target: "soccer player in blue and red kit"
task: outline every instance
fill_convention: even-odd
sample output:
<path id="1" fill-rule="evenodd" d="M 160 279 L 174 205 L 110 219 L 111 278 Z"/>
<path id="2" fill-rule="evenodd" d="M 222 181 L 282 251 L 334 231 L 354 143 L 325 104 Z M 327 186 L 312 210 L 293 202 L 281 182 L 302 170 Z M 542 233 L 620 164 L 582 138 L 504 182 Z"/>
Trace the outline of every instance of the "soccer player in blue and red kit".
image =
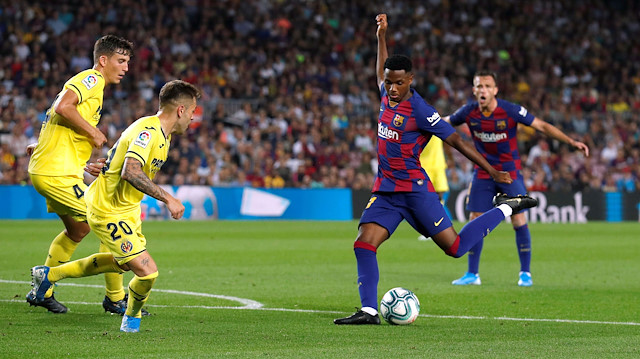
<path id="1" fill-rule="evenodd" d="M 411 60 L 407 56 L 398 55 L 388 56 L 385 37 L 387 26 L 387 14 L 380 14 L 376 16 L 378 45 L 376 69 L 381 93 L 381 105 L 378 123 L 378 173 L 372 189 L 372 195 L 361 217 L 358 234 L 354 246 L 357 265 L 361 309 L 351 316 L 334 320 L 334 324 L 379 324 L 377 290 L 379 275 L 376 253 L 379 246 L 390 236 L 404 218 L 421 234 L 430 237 L 448 255 L 459 258 L 508 216 L 517 211 L 537 205 L 537 201 L 529 197 L 500 197 L 496 207 L 465 226 L 458 235 L 454 229 L 429 178 L 420 164 L 419 155 L 431 137 L 435 135 L 487 171 L 494 180 L 503 183 L 512 183 L 509 173 L 494 169 L 471 145 L 464 142 L 451 125 L 444 121 L 433 107 L 427 104 L 410 86 L 413 79 Z"/>
<path id="2" fill-rule="evenodd" d="M 573 140 L 556 127 L 532 115 L 522 106 L 497 98 L 498 89 L 495 73 L 488 71 L 479 71 L 474 75 L 473 92 L 477 100 L 462 107 L 453 114 L 443 119 L 455 126 L 465 123 L 469 126 L 476 148 L 495 169 L 508 172 L 513 180 L 511 184 L 495 183 L 488 172 L 476 166 L 474 177 L 470 186 L 467 207 L 470 212 L 470 221 L 492 208 L 492 198 L 500 192 L 510 196 L 525 195 L 527 191 L 521 173 L 521 165 L 517 140 L 517 124 L 527 125 L 551 137 L 580 150 L 588 157 L 589 151 L 588 146 L 581 142 Z M 516 235 L 516 242 L 521 266 L 518 281 L 519 286 L 530 287 L 533 283 L 530 272 L 531 250 L 531 238 L 524 212 L 515 212 L 510 218 Z M 480 257 L 483 246 L 483 239 L 468 251 L 468 271 L 460 278 L 451 283 L 455 285 L 480 285 L 481 281 L 478 273 Z"/>

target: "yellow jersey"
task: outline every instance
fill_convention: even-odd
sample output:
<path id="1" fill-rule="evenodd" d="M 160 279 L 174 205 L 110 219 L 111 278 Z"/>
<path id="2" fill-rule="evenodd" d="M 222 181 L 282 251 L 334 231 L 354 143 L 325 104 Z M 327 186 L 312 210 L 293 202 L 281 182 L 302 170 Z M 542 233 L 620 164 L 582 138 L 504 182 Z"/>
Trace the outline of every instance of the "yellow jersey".
<path id="1" fill-rule="evenodd" d="M 65 91 L 72 91 L 78 96 L 78 103 L 76 107 L 81 116 L 95 128 L 100 120 L 102 109 L 104 88 L 106 83 L 101 73 L 93 68 L 79 73 L 67 81 L 49 109 L 43 122 L 37 145 L 30 159 L 28 171 L 32 174 L 50 176 L 70 176 L 82 179 L 85 165 L 90 158 L 93 148 L 87 137 L 76 132 L 68 125 L 67 120 L 55 112 L 55 108 Z"/>
<path id="2" fill-rule="evenodd" d="M 140 118 L 126 129 L 119 139 L 109 151 L 107 155 L 107 160 L 101 173 L 85 192 L 85 198 L 88 213 L 104 216 L 125 213 L 138 210 L 144 194 L 129 183 L 121 178 L 122 169 L 126 158 L 132 158 L 141 162 L 143 172 L 152 180 L 167 159 L 171 136 L 166 136 L 161 127 L 160 119 L 156 115 Z"/>
<path id="3" fill-rule="evenodd" d="M 446 169 L 447 165 L 445 159 L 443 147 L 443 141 L 436 136 L 431 136 L 429 141 L 421 153 L 420 158 L 420 162 L 423 169 L 429 173 L 430 171 Z"/>

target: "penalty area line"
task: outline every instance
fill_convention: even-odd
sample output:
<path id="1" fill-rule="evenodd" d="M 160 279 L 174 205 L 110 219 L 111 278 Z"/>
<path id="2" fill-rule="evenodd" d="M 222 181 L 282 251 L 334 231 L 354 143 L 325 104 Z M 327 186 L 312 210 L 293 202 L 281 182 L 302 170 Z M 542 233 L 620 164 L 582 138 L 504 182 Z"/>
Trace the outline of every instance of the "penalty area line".
<path id="1" fill-rule="evenodd" d="M 250 299 L 221 295 L 206 293 L 165 289 L 154 289 L 155 292 L 213 298 L 238 302 L 244 306 L 217 306 L 195 305 L 170 305 L 148 304 L 144 306 L 160 308 L 210 309 L 256 310 L 267 311 L 290 312 L 303 313 L 328 314 L 343 314 L 348 312 L 338 311 L 280 308 L 265 308 L 264 304 Z M 559 323 L 582 324 L 618 325 L 629 326 L 640 326 L 640 322 L 625 322 L 605 321 L 583 320 L 559 319 L 531 318 L 498 317 L 480 316 L 466 316 L 444 315 L 420 314 L 418 317 L 440 319 L 490 320 L 534 322 L 548 322 Z M 84 284 L 72 283 L 60 283 L 59 286 L 98 288 L 104 288 L 103 285 Z M 87 305 L 101 305 L 101 303 L 95 302 L 81 302 L 69 301 L 64 304 Z M 32 284 L 28 281 L 17 281 L 0 279 L 0 283 L 17 284 Z M 25 303 L 24 299 L 20 300 L 16 299 L 0 299 L 0 302 L 17 303 Z"/>

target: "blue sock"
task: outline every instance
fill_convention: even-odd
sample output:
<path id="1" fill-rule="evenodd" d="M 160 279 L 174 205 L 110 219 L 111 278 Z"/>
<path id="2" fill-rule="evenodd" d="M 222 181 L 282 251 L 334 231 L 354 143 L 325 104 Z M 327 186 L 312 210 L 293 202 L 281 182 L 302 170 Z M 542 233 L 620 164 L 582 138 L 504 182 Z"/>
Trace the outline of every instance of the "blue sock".
<path id="1" fill-rule="evenodd" d="M 480 257 L 482 252 L 484 239 L 482 239 L 477 243 L 469 250 L 468 255 L 468 272 L 476 274 L 480 273 L 479 272 L 479 267 Z"/>
<path id="2" fill-rule="evenodd" d="M 378 262 L 377 264 L 376 248 L 373 246 L 364 242 L 356 241 L 354 244 L 354 250 L 357 261 L 358 281 L 358 286 L 362 307 L 369 307 L 377 309 L 377 290 L 379 279 Z"/>
<path id="3" fill-rule="evenodd" d="M 530 272 L 531 252 L 531 238 L 527 223 L 522 226 L 514 229 L 516 234 L 516 243 L 521 266 L 520 270 L 526 272 Z"/>
<path id="4" fill-rule="evenodd" d="M 449 255 L 458 258 L 467 253 L 470 249 L 487 235 L 505 219 L 504 213 L 499 208 L 493 208 L 480 216 L 469 222 L 463 227 L 459 233 L 457 238 L 454 243 L 446 252 Z"/>

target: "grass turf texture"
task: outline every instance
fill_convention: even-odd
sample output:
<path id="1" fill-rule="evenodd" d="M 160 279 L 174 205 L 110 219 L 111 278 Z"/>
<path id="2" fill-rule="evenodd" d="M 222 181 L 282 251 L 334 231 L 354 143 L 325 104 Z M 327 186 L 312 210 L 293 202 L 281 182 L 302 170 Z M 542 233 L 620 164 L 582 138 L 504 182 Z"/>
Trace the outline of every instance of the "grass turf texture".
<path id="1" fill-rule="evenodd" d="M 56 298 L 70 307 L 69 314 L 51 315 L 42 308 L 29 307 L 23 298 L 30 288 L 29 267 L 42 263 L 51 239 L 62 229 L 58 221 L 0 221 L 0 237 L 4 250 L 0 254 L 0 357 L 5 358 L 88 358 L 92 357 L 199 358 L 212 357 L 235 358 L 385 358 L 398 356 L 448 358 L 640 358 L 640 324 L 640 299 L 640 286 L 636 276 L 640 273 L 640 223 L 593 223 L 577 225 L 529 224 L 533 239 L 533 288 L 521 288 L 516 285 L 519 266 L 513 231 L 505 222 L 486 239 L 480 271 L 483 285 L 462 287 L 449 284 L 466 270 L 466 257 L 457 260 L 447 256 L 432 242 L 417 241 L 417 234 L 404 222 L 378 253 L 380 272 L 379 298 L 391 287 L 403 286 L 414 291 L 421 301 L 421 317 L 410 326 L 334 326 L 332 319 L 351 314 L 359 303 L 356 281 L 356 266 L 352 248 L 358 222 L 251 222 L 231 221 L 195 222 L 146 222 L 143 226 L 149 249 L 161 271 L 147 306 L 154 316 L 142 318 L 141 334 L 119 333 L 120 317 L 104 313 L 100 304 L 104 295 L 102 276 L 65 280 L 56 289 Z M 264 304 L 261 310 L 212 308 L 243 305 L 226 299 L 165 292 L 160 290 L 184 291 L 247 298 Z M 91 254 L 98 246 L 96 237 L 91 233 L 74 253 L 74 259 Z M 579 322 L 543 321 L 560 319 Z"/>

